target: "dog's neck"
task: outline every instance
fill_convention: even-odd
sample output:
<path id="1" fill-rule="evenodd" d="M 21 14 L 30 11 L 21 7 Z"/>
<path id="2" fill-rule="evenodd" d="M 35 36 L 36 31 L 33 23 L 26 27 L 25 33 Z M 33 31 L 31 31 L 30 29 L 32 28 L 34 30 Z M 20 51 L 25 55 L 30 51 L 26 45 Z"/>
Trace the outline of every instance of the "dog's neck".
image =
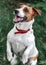
<path id="1" fill-rule="evenodd" d="M 34 19 L 30 20 L 32 21 L 26 22 L 25 21 L 23 22 L 16 23 L 14 27 L 16 27 L 17 25 L 17 27 L 25 30 L 29 28 L 32 29 L 32 26 L 34 22 Z"/>

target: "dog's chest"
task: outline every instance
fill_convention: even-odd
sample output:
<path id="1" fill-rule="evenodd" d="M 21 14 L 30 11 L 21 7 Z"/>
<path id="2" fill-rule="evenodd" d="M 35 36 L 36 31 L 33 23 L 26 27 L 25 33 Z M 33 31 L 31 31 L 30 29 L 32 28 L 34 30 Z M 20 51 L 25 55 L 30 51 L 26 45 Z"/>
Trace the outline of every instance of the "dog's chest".
<path id="1" fill-rule="evenodd" d="M 30 33 L 30 31 L 26 33 L 22 34 L 15 34 L 16 30 L 14 28 L 9 32 L 9 36 L 10 40 L 9 38 L 10 42 L 15 43 L 15 42 L 23 44 L 27 46 L 29 45 L 31 41 L 34 41 L 34 37 L 33 33 Z"/>
<path id="2" fill-rule="evenodd" d="M 9 41 L 11 42 L 11 46 L 12 46 L 14 52 L 16 53 L 21 51 L 25 49 L 26 46 L 24 45 L 23 41 L 22 36 L 18 34 L 14 34 L 15 30 L 14 32 L 14 29 L 12 29 L 9 34 Z"/>
<path id="3" fill-rule="evenodd" d="M 16 27 L 14 27 L 9 33 L 9 39 L 11 43 L 13 50 L 15 51 L 16 48 L 16 51 L 20 51 L 24 49 L 26 46 L 31 45 L 34 40 L 34 36 L 32 31 L 31 33 L 30 31 L 24 34 L 15 34 L 16 31 L 17 33 Z M 22 28 L 25 29 L 29 28 L 28 27 L 28 26 L 24 28 L 23 28 L 24 27 L 20 24 L 18 27 L 22 29 Z M 24 25 L 25 25 L 25 24 L 24 23 Z"/>

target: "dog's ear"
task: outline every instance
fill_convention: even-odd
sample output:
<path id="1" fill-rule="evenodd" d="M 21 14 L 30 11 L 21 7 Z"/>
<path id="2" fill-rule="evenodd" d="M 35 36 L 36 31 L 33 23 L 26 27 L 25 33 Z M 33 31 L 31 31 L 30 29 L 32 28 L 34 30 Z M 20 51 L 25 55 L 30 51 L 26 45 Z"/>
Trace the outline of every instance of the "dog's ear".
<path id="1" fill-rule="evenodd" d="M 24 6 L 24 3 L 19 3 L 19 6 L 22 7 Z"/>
<path id="2" fill-rule="evenodd" d="M 33 14 L 36 15 L 38 14 L 41 15 L 41 10 L 40 10 L 33 8 L 32 7 L 33 11 Z"/>

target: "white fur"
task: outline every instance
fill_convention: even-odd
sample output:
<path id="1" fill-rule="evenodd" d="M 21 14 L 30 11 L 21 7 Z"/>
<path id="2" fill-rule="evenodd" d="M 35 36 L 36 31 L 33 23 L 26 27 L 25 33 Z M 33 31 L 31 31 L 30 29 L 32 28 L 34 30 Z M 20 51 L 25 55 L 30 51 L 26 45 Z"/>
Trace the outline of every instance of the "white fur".
<path id="1" fill-rule="evenodd" d="M 16 59 L 17 58 L 12 56 L 11 48 L 11 46 L 15 55 L 16 56 L 16 54 L 15 53 L 23 51 L 27 45 L 27 48 L 24 52 L 22 57 L 22 61 L 24 65 L 28 60 L 29 57 L 33 57 L 37 55 L 38 53 L 38 51 L 35 45 L 35 38 L 33 32 L 32 25 L 34 21 L 34 19 L 29 22 L 21 22 L 23 23 L 19 22 L 21 23 L 16 23 L 14 27 L 12 28 L 14 29 L 10 29 L 12 30 L 8 33 L 7 38 L 7 58 L 9 62 L 10 60 L 11 64 L 12 65 L 14 65 L 14 62 L 16 65 L 15 61 L 16 63 Z M 14 34 L 17 30 L 16 31 L 16 26 L 21 29 L 25 30 L 30 29 L 30 31 L 26 32 L 28 33 L 22 34 Z M 34 65 L 36 64 L 31 64 Z"/>
<path id="2" fill-rule="evenodd" d="M 29 63 L 29 65 L 31 64 L 32 65 L 36 65 L 37 63 L 37 59 L 35 60 L 31 60 Z"/>
<path id="3" fill-rule="evenodd" d="M 23 8 L 19 8 L 21 9 L 15 9 L 19 11 L 19 13 L 17 15 L 21 17 L 24 17 L 25 15 L 23 11 Z"/>
<path id="4" fill-rule="evenodd" d="M 8 33 L 7 38 L 7 58 L 9 62 L 10 60 L 11 65 L 15 65 L 17 62 L 16 57 L 16 53 L 23 51 L 25 48 L 26 47 L 27 47 L 22 56 L 22 59 L 21 60 L 23 63 L 24 64 L 27 62 L 29 57 L 33 57 L 37 55 L 38 53 L 38 51 L 35 45 L 35 37 L 33 33 L 32 24 L 33 26 L 34 19 L 28 22 L 20 22 L 15 24 L 13 28 L 14 29 L 10 29 L 12 30 Z M 31 30 L 27 32 L 28 33 L 22 34 L 15 34 L 16 31 L 17 33 L 16 26 L 20 29 L 26 30 L 29 29 Z M 17 10 L 19 11 L 18 16 L 23 17 L 24 17 L 24 13 L 22 8 L 18 9 Z M 12 54 L 11 47 L 13 49 L 14 55 L 13 57 Z M 33 65 L 36 65 L 34 61 L 32 64 Z M 33 63 L 34 63 L 35 64 L 33 64 Z"/>

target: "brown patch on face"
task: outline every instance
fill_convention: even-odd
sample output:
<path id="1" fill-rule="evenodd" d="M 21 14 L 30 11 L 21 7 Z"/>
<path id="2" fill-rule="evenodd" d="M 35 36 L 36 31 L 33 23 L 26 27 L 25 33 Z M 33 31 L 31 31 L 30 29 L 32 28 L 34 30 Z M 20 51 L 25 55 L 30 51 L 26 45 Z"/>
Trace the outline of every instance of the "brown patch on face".
<path id="1" fill-rule="evenodd" d="M 27 7 L 29 6 L 25 7 L 24 6 L 23 12 L 24 10 L 25 15 L 27 18 L 26 22 L 27 20 L 27 22 L 32 20 L 34 16 L 33 17 L 33 12 L 32 7 Z"/>
<path id="2" fill-rule="evenodd" d="M 32 7 L 30 7 L 22 3 L 19 3 L 21 9 L 22 8 L 24 12 L 24 13 L 27 18 L 26 22 L 27 20 L 27 22 L 31 21 L 34 17 L 34 16 L 38 14 L 41 15 L 41 11 Z"/>

